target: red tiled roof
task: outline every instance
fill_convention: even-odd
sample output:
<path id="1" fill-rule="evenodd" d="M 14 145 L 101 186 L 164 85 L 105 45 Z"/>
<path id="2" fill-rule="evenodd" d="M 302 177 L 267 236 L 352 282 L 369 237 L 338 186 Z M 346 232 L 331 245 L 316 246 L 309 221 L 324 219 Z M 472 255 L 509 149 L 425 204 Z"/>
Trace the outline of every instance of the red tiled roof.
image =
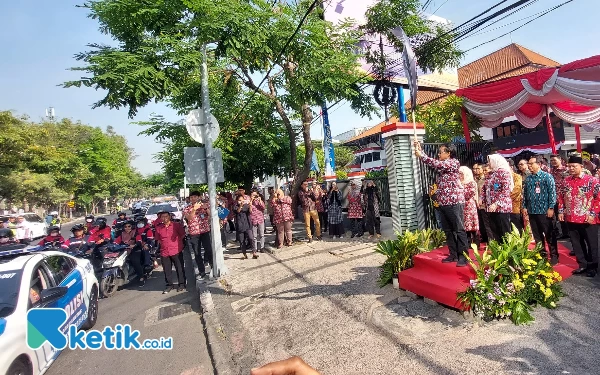
<path id="1" fill-rule="evenodd" d="M 369 136 L 381 133 L 382 131 L 381 132 L 382 127 L 386 125 L 386 121 L 384 121 L 380 123 L 367 130 L 356 136 L 344 142 L 344 144 L 352 142 Z M 391 117 L 388 122 L 389 123 L 399 122 L 399 119 L 395 117 Z"/>

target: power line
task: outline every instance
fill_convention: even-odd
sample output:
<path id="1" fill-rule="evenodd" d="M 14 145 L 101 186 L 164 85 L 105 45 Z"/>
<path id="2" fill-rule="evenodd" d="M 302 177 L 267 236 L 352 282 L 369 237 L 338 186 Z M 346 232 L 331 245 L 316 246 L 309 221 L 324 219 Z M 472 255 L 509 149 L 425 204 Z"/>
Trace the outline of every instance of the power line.
<path id="1" fill-rule="evenodd" d="M 481 29 L 480 32 L 472 35 L 468 35 L 462 36 L 454 41 L 458 41 L 472 36 L 481 34 L 481 30 L 482 31 L 499 22 L 524 9 L 525 8 L 534 4 L 540 0 L 534 0 L 525 4 L 519 8 L 515 10 L 493 22 L 492 22 Z M 529 16 L 524 18 L 525 19 L 532 17 L 533 16 Z M 514 21 L 517 22 L 519 21 Z"/>
<path id="2" fill-rule="evenodd" d="M 447 0 L 445 1 L 437 8 L 436 9 L 432 14 L 433 15 L 435 15 L 439 9 L 449 1 L 450 0 Z"/>
<path id="3" fill-rule="evenodd" d="M 268 78 L 272 70 L 281 58 L 292 41 L 301 28 L 303 24 L 308 17 L 310 13 L 314 10 L 319 0 L 314 0 L 305 13 L 295 30 L 292 34 L 288 39 L 277 57 L 274 62 L 265 75 L 261 81 L 252 92 L 250 96 L 240 110 L 239 110 L 230 123 L 230 125 L 234 123 L 250 102 L 256 94 L 262 85 Z"/>
<path id="4" fill-rule="evenodd" d="M 510 34 L 515 31 L 536 20 L 553 11 L 573 1 L 574 0 L 569 0 L 567 1 L 562 3 L 554 7 L 549 9 L 541 14 L 535 18 L 521 25 L 510 31 L 490 40 L 486 42 L 480 44 L 465 51 L 466 52 L 467 52 L 492 42 L 505 36 Z"/>

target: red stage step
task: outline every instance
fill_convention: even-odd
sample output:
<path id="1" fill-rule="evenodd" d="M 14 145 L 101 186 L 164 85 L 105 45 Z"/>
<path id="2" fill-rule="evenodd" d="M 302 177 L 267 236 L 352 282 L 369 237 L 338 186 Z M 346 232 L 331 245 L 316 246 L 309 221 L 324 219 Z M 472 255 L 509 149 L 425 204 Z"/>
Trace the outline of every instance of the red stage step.
<path id="1" fill-rule="evenodd" d="M 414 267 L 399 273 L 399 284 L 400 288 L 445 305 L 459 309 L 465 309 L 456 299 L 457 292 L 466 290 L 471 280 L 475 278 L 475 272 L 470 266 L 464 267 L 456 267 L 456 263 L 441 263 L 442 259 L 448 256 L 449 249 L 445 246 L 430 252 L 413 256 Z M 553 268 L 565 279 L 572 276 L 571 271 L 579 267 L 574 257 L 569 256 L 569 250 L 559 243 L 559 263 Z M 475 259 L 472 249 L 469 253 L 470 258 Z"/>

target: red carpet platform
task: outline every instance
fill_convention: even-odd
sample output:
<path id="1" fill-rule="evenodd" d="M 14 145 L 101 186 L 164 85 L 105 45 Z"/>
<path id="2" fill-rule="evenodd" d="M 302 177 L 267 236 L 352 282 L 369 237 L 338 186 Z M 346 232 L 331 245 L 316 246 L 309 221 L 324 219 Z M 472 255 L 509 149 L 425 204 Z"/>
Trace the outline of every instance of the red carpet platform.
<path id="1" fill-rule="evenodd" d="M 463 306 L 456 299 L 456 293 L 467 289 L 471 279 L 475 279 L 475 273 L 471 267 L 456 267 L 456 263 L 441 263 L 442 259 L 448 256 L 449 249 L 445 246 L 432 252 L 420 254 L 414 257 L 414 267 L 399 273 L 399 288 L 406 290 L 444 305 L 463 310 Z M 553 268 L 565 279 L 572 276 L 571 271 L 578 268 L 575 257 L 569 256 L 569 249 L 558 243 L 559 263 Z M 471 250 L 469 256 L 474 260 L 473 250 Z"/>

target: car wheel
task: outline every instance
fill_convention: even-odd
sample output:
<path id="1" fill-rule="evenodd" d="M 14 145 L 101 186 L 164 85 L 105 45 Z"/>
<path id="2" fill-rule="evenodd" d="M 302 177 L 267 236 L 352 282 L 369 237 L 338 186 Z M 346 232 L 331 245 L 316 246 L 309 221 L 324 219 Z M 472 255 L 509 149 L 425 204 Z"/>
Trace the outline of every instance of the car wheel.
<path id="1" fill-rule="evenodd" d="M 8 370 L 6 374 L 9 375 L 28 375 L 32 374 L 29 364 L 22 359 L 16 359 L 11 365 Z"/>
<path id="2" fill-rule="evenodd" d="M 88 315 L 86 320 L 82 327 L 85 330 L 91 329 L 96 323 L 98 315 L 98 290 L 96 286 L 93 286 L 90 296 L 90 300 L 88 310 Z"/>

